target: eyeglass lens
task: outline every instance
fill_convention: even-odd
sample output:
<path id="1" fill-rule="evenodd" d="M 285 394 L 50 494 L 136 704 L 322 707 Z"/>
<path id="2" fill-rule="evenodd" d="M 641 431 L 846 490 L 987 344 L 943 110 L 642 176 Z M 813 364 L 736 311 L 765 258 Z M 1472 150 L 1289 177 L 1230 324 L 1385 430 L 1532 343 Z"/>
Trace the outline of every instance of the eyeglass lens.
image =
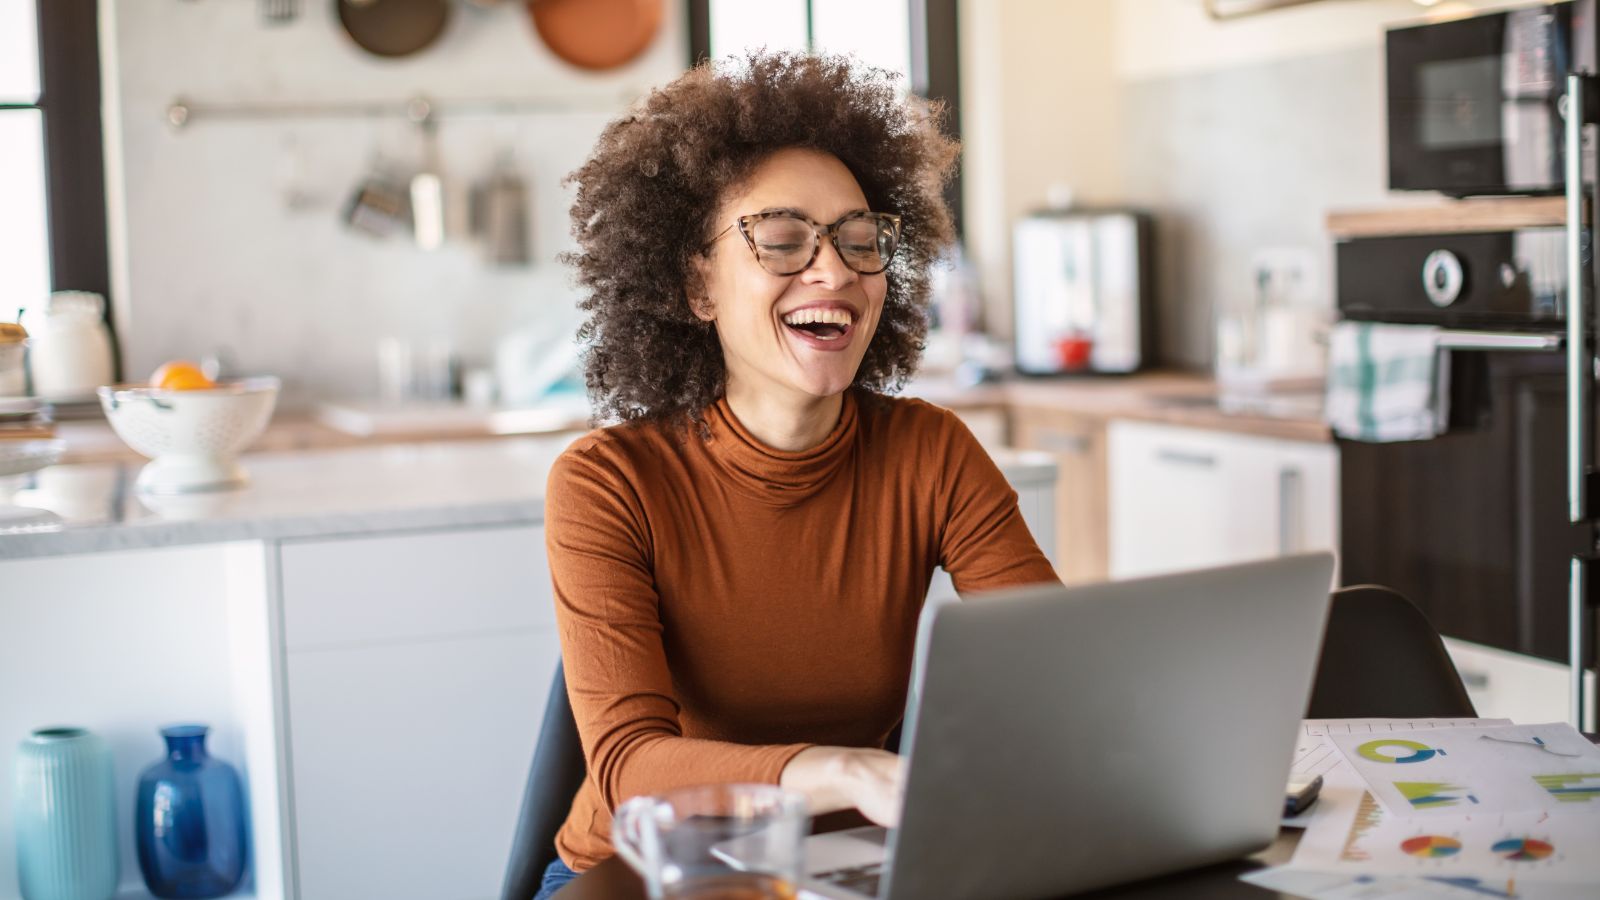
<path id="1" fill-rule="evenodd" d="M 782 275 L 795 274 L 805 269 L 812 261 L 817 248 L 818 232 L 809 222 L 793 216 L 774 216 L 751 223 L 750 234 L 758 260 L 767 271 Z M 836 246 L 845 264 L 860 274 L 876 274 L 885 268 L 896 250 L 897 239 L 893 226 L 889 221 L 872 217 L 846 219 L 834 230 Z"/>

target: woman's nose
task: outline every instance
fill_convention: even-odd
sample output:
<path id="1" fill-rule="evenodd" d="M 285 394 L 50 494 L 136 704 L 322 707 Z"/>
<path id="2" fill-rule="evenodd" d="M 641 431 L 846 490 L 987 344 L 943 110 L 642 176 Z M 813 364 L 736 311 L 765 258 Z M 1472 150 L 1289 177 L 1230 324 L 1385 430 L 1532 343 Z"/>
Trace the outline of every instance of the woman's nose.
<path id="1" fill-rule="evenodd" d="M 822 239 L 819 251 L 811 264 L 802 273 L 802 278 L 805 283 L 816 283 L 828 289 L 836 289 L 846 286 L 858 278 L 858 273 L 846 265 L 832 240 Z"/>

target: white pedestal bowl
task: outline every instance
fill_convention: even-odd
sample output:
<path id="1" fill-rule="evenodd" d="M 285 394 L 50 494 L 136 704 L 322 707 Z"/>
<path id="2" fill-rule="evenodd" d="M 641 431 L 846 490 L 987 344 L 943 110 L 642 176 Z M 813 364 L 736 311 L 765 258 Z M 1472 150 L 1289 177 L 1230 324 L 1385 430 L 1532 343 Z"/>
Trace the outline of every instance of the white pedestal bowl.
<path id="1" fill-rule="evenodd" d="M 127 385 L 102 386 L 98 392 L 106 416 L 119 437 L 134 450 L 151 459 L 138 476 L 136 486 L 142 493 L 173 494 L 232 489 L 247 484 L 248 476 L 236 456 L 258 437 L 271 417 L 280 385 L 275 377 L 254 377 L 220 382 L 212 389 L 176 390 Z"/>

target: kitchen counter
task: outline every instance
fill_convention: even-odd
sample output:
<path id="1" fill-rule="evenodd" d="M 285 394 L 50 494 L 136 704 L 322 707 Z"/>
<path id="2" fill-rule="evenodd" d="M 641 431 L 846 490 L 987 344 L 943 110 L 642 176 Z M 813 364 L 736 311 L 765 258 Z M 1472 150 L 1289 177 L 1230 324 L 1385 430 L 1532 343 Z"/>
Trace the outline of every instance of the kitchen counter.
<path id="1" fill-rule="evenodd" d="M 26 478 L 31 485 L 15 492 L 12 504 L 55 512 L 61 521 L 0 535 L 0 560 L 231 541 L 318 537 L 541 522 L 546 475 L 557 456 L 583 432 L 569 431 L 544 436 L 503 438 L 495 441 L 446 441 L 252 453 L 241 457 L 252 483 L 239 490 L 168 496 L 147 496 L 132 489 L 141 461 L 58 464 Z M 1013 485 L 1054 482 L 1057 466 L 1048 454 L 1002 449 L 990 450 Z"/>
<path id="2" fill-rule="evenodd" d="M 1245 406 L 1226 408 L 1216 402 L 1218 384 L 1209 376 L 1175 372 L 1153 372 L 1128 376 L 1019 378 L 969 387 L 936 376 L 913 381 L 904 393 L 955 409 L 989 408 L 1026 415 L 1029 410 L 1048 410 L 1107 418 L 1133 419 L 1294 440 L 1327 442 L 1331 434 L 1315 408 L 1291 408 L 1269 415 Z M 458 442 L 507 437 L 488 423 L 477 429 L 453 427 L 448 430 L 431 430 L 419 425 L 416 429 L 359 436 L 333 428 L 312 414 L 301 411 L 280 411 L 252 448 L 255 454 L 445 440 Z M 67 442 L 66 463 L 120 462 L 139 463 L 142 459 L 122 442 L 103 419 L 58 422 L 57 435 Z M 565 421 L 563 429 L 583 430 L 581 420 Z"/>
<path id="3" fill-rule="evenodd" d="M 1026 416 L 1030 410 L 1060 412 L 1106 419 L 1129 419 L 1298 441 L 1327 442 L 1332 436 L 1320 413 L 1320 395 L 1278 395 L 1255 400 L 1219 398 L 1217 381 L 1206 375 L 1159 371 L 1125 376 L 1105 376 L 1010 379 L 969 388 L 938 379 L 922 379 L 909 384 L 907 393 L 953 408 L 980 406 L 1008 409 L 1013 416 Z"/>

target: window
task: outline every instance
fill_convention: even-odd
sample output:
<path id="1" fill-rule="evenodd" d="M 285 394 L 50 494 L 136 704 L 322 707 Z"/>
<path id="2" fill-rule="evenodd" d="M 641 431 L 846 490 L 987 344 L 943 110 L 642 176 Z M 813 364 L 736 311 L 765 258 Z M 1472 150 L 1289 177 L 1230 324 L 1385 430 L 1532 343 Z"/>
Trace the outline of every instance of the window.
<path id="1" fill-rule="evenodd" d="M 13 320 L 19 307 L 36 302 L 50 291 L 76 289 L 109 295 L 104 171 L 101 122 L 97 0 L 0 0 L 0 319 Z"/>
<path id="2" fill-rule="evenodd" d="M 909 4 L 903 0 L 766 0 L 760 4 L 743 0 L 710 0 L 710 57 L 718 58 L 760 47 L 851 54 L 868 64 L 901 73 L 906 91 L 911 85 Z"/>
<path id="3" fill-rule="evenodd" d="M 748 48 L 807 50 L 853 54 L 866 63 L 902 73 L 907 90 L 946 104 L 945 130 L 952 135 L 960 135 L 957 0 L 761 0 L 689 0 L 690 62 L 736 54 Z M 963 226 L 961 206 L 961 177 L 959 167 L 945 193 L 959 233 Z"/>
<path id="4" fill-rule="evenodd" d="M 40 80 L 34 0 L 0 0 L 0 199 L 0 274 L 0 319 L 14 321 L 19 308 L 48 293 L 51 278 L 47 234 L 43 117 L 40 107 Z"/>

